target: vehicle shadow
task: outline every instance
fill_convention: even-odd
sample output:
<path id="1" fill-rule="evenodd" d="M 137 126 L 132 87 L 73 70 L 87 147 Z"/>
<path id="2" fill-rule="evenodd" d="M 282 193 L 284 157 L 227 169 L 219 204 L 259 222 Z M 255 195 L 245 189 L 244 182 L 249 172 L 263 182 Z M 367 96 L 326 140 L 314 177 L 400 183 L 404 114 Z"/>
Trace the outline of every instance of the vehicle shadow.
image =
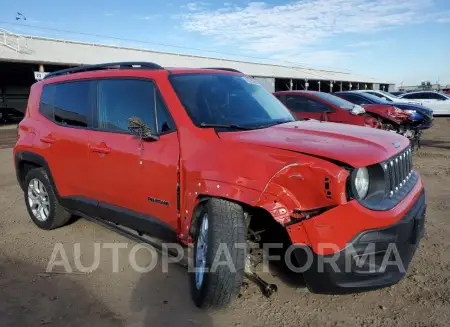
<path id="1" fill-rule="evenodd" d="M 208 311 L 197 308 L 191 299 L 190 294 L 190 289 L 188 281 L 188 272 L 186 268 L 173 264 L 169 264 L 168 272 L 163 273 L 159 263 L 153 270 L 147 273 L 143 273 L 134 288 L 131 301 L 131 310 L 137 313 L 144 312 L 144 318 L 141 326 L 150 326 L 154 327 L 161 326 L 200 326 L 209 327 L 213 325 L 210 317 Z"/>
<path id="2" fill-rule="evenodd" d="M 269 268 L 270 272 L 273 276 L 277 278 L 285 285 L 292 288 L 305 288 L 306 286 L 304 279 L 302 274 L 293 270 L 288 267 L 291 267 L 298 268 L 299 264 L 293 256 L 291 256 L 289 265 L 285 260 L 274 260 L 269 262 Z M 274 249 L 268 252 L 270 256 L 280 256 L 281 258 L 285 258 L 286 248 L 281 249 Z"/>
<path id="3" fill-rule="evenodd" d="M 450 143 L 445 141 L 441 141 L 425 140 L 421 140 L 421 146 L 424 146 L 438 148 L 449 150 L 450 150 Z"/>
<path id="4" fill-rule="evenodd" d="M 124 326 L 123 321 L 112 312 L 102 303 L 84 289 L 75 279 L 84 276 L 72 276 L 65 274 L 45 274 L 45 267 L 38 267 L 33 264 L 11 258 L 0 253 L 0 326 L 4 327 L 15 326 L 76 326 L 117 327 Z"/>

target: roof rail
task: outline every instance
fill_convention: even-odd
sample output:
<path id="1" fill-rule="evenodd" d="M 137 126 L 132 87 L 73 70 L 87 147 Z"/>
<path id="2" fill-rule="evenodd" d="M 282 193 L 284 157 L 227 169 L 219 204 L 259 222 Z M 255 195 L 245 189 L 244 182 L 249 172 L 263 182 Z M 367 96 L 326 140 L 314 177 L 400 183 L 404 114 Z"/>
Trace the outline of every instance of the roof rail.
<path id="1" fill-rule="evenodd" d="M 101 64 L 80 66 L 61 70 L 56 71 L 48 74 L 45 79 L 58 76 L 75 73 L 82 72 L 101 70 L 108 69 L 134 69 L 132 68 L 141 69 L 153 69 L 157 70 L 160 69 L 164 69 L 164 68 L 154 63 L 148 62 L 115 62 L 113 63 L 107 63 Z"/>
<path id="2" fill-rule="evenodd" d="M 214 67 L 206 67 L 202 69 L 220 70 L 234 72 L 239 73 L 243 73 L 240 71 L 232 68 L 228 68 Z"/>

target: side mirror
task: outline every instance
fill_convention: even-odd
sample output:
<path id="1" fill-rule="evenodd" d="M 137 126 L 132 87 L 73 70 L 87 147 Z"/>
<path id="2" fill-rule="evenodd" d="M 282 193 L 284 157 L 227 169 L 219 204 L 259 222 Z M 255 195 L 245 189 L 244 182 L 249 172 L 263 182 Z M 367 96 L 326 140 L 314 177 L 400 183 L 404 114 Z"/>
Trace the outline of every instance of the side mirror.
<path id="1" fill-rule="evenodd" d="M 148 126 L 141 118 L 137 117 L 130 117 L 129 119 L 128 117 L 129 124 L 128 129 L 133 133 L 142 138 L 143 140 L 148 141 L 153 140 L 155 141 L 159 139 L 158 135 L 153 134 Z"/>

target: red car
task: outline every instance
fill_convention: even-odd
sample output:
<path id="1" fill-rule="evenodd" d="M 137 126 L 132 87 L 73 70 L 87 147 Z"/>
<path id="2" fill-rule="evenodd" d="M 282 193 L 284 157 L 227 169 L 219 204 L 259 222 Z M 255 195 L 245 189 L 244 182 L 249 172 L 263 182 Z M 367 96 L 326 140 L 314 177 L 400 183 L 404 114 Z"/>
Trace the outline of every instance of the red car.
<path id="1" fill-rule="evenodd" d="M 246 251 L 246 246 L 278 243 L 288 252 L 283 257 L 287 262 L 294 256 L 294 267 L 303 267 L 303 277 L 311 291 L 322 293 L 342 293 L 369 290 L 395 284 L 403 277 L 423 234 L 426 202 L 422 180 L 413 168 L 411 150 L 407 139 L 397 134 L 362 127 L 312 121 L 295 121 L 289 110 L 253 79 L 241 73 L 223 69 L 167 69 L 152 63 L 112 63 L 73 68 L 53 73 L 32 86 L 25 117 L 19 124 L 17 142 L 13 150 L 18 182 L 24 193 L 25 204 L 32 221 L 40 228 L 49 230 L 66 225 L 72 214 L 97 220 L 128 235 L 134 230 L 134 237 L 145 242 L 145 234 L 164 236 L 169 241 L 192 246 L 192 267 L 189 271 L 192 298 L 198 307 L 224 307 L 238 294 L 245 274 L 257 282 L 268 294 L 275 289 L 260 279 L 253 271 L 253 251 Z M 397 248 L 401 266 L 385 265 L 384 258 L 390 259 L 393 247 Z"/>
<path id="2" fill-rule="evenodd" d="M 273 93 L 296 117 L 326 121 L 378 128 L 389 130 L 394 130 L 398 132 L 406 130 L 409 126 L 411 118 L 407 113 L 390 105 L 383 105 L 373 104 L 362 107 L 330 94 L 321 92 L 311 91 L 286 91 Z"/>

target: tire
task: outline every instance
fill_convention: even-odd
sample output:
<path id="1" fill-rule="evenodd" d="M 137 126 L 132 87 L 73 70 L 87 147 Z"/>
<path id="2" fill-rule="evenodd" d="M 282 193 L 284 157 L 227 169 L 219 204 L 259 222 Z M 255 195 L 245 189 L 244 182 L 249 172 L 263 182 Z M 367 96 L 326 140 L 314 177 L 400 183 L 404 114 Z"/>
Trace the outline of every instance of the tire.
<path id="1" fill-rule="evenodd" d="M 197 307 L 204 308 L 212 308 L 219 309 L 227 306 L 238 294 L 244 278 L 245 258 L 245 249 L 242 247 L 238 248 L 235 244 L 245 244 L 246 240 L 246 228 L 244 214 L 242 207 L 238 204 L 221 199 L 210 199 L 203 207 L 195 229 L 193 257 L 193 267 L 197 269 L 200 265 L 196 259 L 200 244 L 200 236 L 205 218 L 207 221 L 207 227 L 206 242 L 207 248 L 205 257 L 205 265 L 206 271 L 204 274 L 201 283 L 195 270 L 189 273 L 191 292 L 192 297 Z M 224 246 L 219 244 L 224 244 L 229 251 L 231 260 L 235 269 L 226 265 L 213 265 L 216 254 L 218 254 L 219 261 L 226 262 L 226 256 L 224 256 Z M 212 267 L 217 269 L 209 271 Z"/>
<path id="2" fill-rule="evenodd" d="M 41 168 L 36 168 L 29 171 L 25 177 L 24 190 L 24 196 L 27 209 L 32 221 L 40 228 L 46 230 L 51 230 L 63 226 L 70 220 L 71 214 L 64 209 L 59 203 L 57 198 L 55 189 L 51 184 L 45 169 Z M 41 210 L 38 210 L 41 214 L 36 214 L 31 206 L 30 199 L 35 199 L 39 197 L 39 194 L 42 194 L 42 203 L 46 203 L 45 205 L 44 214 L 47 213 L 44 217 Z M 29 185 L 33 181 L 34 186 L 37 180 L 43 187 L 33 187 Z M 40 193 L 35 192 L 36 188 L 41 188 Z"/>

